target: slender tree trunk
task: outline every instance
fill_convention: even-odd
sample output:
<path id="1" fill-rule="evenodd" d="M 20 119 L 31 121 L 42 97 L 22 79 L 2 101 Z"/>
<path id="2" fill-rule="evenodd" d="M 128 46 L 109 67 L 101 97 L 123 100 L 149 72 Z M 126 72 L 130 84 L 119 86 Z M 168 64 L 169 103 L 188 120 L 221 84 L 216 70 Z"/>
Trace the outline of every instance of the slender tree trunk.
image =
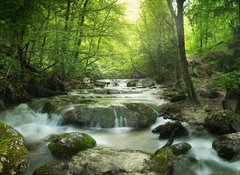
<path id="1" fill-rule="evenodd" d="M 76 48 L 77 50 L 75 53 L 75 59 L 77 59 L 79 55 L 79 51 L 78 51 L 80 46 L 81 46 L 83 34 L 83 29 L 85 21 L 85 18 L 87 7 L 89 0 L 85 0 L 83 5 L 83 9 L 82 7 L 80 14 L 81 12 L 80 16 L 81 20 L 80 18 L 80 25 L 79 23 L 80 30 L 76 46 L 78 47 Z"/>
<path id="2" fill-rule="evenodd" d="M 240 38 L 240 0 L 238 0 L 238 23 L 237 30 L 238 36 L 236 37 Z"/>
<path id="3" fill-rule="evenodd" d="M 177 6 L 178 14 L 176 15 L 173 8 L 171 0 L 168 0 L 168 4 L 170 8 L 170 10 L 175 20 L 176 24 L 178 40 L 179 53 L 181 66 L 183 77 L 185 84 L 188 96 L 188 99 L 192 101 L 194 103 L 199 104 L 199 102 L 196 95 L 192 80 L 189 73 L 188 64 L 186 56 L 185 44 L 184 29 L 184 19 L 183 12 L 184 10 L 183 5 L 185 1 L 186 0 L 177 0 Z"/>

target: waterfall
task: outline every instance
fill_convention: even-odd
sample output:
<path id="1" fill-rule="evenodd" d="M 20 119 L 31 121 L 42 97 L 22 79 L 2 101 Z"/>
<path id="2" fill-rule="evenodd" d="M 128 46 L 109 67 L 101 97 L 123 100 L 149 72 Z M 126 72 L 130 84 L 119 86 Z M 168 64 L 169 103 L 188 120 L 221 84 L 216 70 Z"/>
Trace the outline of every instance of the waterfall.
<path id="1" fill-rule="evenodd" d="M 116 110 L 112 108 L 114 113 L 115 120 L 114 121 L 114 127 L 119 127 L 119 120 L 118 119 Z"/>
<path id="2" fill-rule="evenodd" d="M 126 118 L 121 116 L 119 118 L 115 109 L 113 109 L 114 113 L 115 120 L 114 121 L 114 126 L 115 128 L 122 127 L 127 127 L 127 119 Z"/>
<path id="3" fill-rule="evenodd" d="M 125 123 L 125 127 L 128 127 L 127 120 L 126 118 L 123 118 Z"/>

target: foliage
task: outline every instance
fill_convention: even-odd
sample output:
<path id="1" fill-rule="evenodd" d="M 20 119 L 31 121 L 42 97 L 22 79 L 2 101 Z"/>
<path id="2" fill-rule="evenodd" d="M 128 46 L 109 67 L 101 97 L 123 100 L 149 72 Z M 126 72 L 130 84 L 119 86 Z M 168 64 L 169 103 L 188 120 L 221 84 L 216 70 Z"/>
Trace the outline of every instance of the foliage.
<path id="1" fill-rule="evenodd" d="M 175 65 L 178 59 L 178 55 L 176 33 L 173 20 L 170 14 L 165 0 L 156 0 L 152 1 L 146 0 L 142 4 L 142 10 L 141 19 L 138 26 L 138 33 L 140 42 L 139 45 L 139 52 L 138 57 L 141 61 L 139 68 L 149 76 L 155 77 L 162 80 L 167 79 L 173 79 L 175 70 Z M 140 61 L 135 58 L 136 62 Z"/>
<path id="2" fill-rule="evenodd" d="M 225 88 L 227 90 L 231 89 L 235 87 L 239 87 L 240 85 L 240 72 L 236 71 L 232 71 L 234 72 L 224 73 L 218 72 L 217 75 L 218 80 L 219 84 Z"/>

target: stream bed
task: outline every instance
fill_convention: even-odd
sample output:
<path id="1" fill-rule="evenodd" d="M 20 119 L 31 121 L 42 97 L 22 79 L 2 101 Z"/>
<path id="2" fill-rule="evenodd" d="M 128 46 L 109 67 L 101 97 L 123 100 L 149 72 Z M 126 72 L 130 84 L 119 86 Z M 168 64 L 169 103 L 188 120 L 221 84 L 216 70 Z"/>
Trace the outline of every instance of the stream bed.
<path id="1" fill-rule="evenodd" d="M 96 107 L 116 106 L 126 103 L 144 103 L 149 105 L 155 111 L 156 107 L 167 102 L 159 97 L 159 92 L 162 90 L 160 86 L 156 86 L 153 88 L 144 88 L 140 85 L 136 88 L 130 88 L 126 87 L 127 80 L 114 80 L 118 82 L 117 86 L 110 80 L 104 80 L 106 81 L 110 81 L 110 85 L 104 89 L 84 90 L 71 92 L 66 95 L 44 99 L 39 99 L 27 104 L 21 104 L 13 108 L 3 112 L 0 116 L 0 118 L 23 134 L 27 146 L 30 151 L 30 166 L 27 175 L 31 175 L 35 169 L 44 164 L 54 162 L 59 162 L 61 161 L 53 157 L 47 147 L 46 138 L 52 134 L 57 134 L 75 131 L 86 133 L 92 136 L 96 141 L 98 146 L 111 147 L 115 149 L 123 149 L 140 150 L 149 153 L 153 153 L 164 145 L 167 140 L 158 138 L 158 134 L 154 134 L 150 131 L 160 124 L 163 124 L 171 120 L 166 120 L 159 116 L 154 124 L 146 128 L 142 129 L 128 126 L 128 119 L 124 116 L 117 116 L 115 111 L 114 127 L 108 128 L 103 128 L 100 124 L 95 122 L 82 127 L 62 123 L 62 118 L 65 113 L 85 104 L 79 103 L 77 99 L 85 100 L 85 101 L 89 100 L 93 103 L 87 104 L 87 106 Z M 200 129 L 196 126 L 190 125 L 187 123 L 183 123 L 190 133 L 189 136 L 179 139 L 175 139 L 173 144 L 183 142 L 191 143 L 192 149 L 188 154 L 197 159 L 198 163 L 193 167 L 188 167 L 194 171 L 196 175 L 224 175 L 230 172 L 234 175 L 240 175 L 240 162 L 228 162 L 218 157 L 216 152 L 212 148 L 213 136 Z M 58 113 L 42 113 L 43 103 L 45 100 L 60 101 L 57 109 Z M 186 174 L 186 172 L 173 172 L 177 175 Z"/>

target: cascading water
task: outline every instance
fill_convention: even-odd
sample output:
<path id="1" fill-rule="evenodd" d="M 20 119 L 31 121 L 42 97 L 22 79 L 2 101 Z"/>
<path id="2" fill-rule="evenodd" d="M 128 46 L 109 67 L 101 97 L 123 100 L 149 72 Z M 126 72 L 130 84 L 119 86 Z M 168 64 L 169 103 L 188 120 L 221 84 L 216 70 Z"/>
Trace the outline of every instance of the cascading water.
<path id="1" fill-rule="evenodd" d="M 60 126 L 59 123 L 61 121 L 62 115 L 53 114 L 50 116 L 45 113 L 41 113 L 42 104 L 42 100 L 35 100 L 33 110 L 26 104 L 22 104 L 1 114 L 0 118 L 23 134 L 28 148 L 30 149 L 30 167 L 28 173 L 28 175 L 32 174 L 33 170 L 46 163 L 60 161 L 51 156 L 47 147 L 47 142 L 45 140 L 49 135 L 75 131 L 84 132 L 94 137 L 97 142 L 98 146 L 105 146 L 120 149 L 126 149 L 141 150 L 146 152 L 153 153 L 165 144 L 167 140 L 159 140 L 158 135 L 150 133 L 152 129 L 160 124 L 170 121 L 159 117 L 154 125 L 149 128 L 138 130 L 128 127 L 127 118 L 123 115 L 118 115 L 113 105 L 124 103 L 138 102 L 159 105 L 165 102 L 156 96 L 158 89 L 141 89 L 142 90 L 136 89 L 136 93 L 122 94 L 114 94 L 114 96 L 106 96 L 106 94 L 92 94 L 91 97 L 87 94 L 80 94 L 77 92 L 71 93 L 67 96 L 82 99 L 88 99 L 95 100 L 98 106 L 104 106 L 108 105 L 113 106 L 112 108 L 114 113 L 114 128 L 102 128 L 99 123 L 92 123 L 90 128 L 85 128 L 73 127 L 68 125 Z M 225 161 L 218 157 L 216 153 L 212 148 L 212 142 L 214 137 L 210 135 L 197 134 L 193 127 L 185 123 L 184 124 L 190 132 L 189 138 L 177 139 L 173 143 L 186 142 L 192 144 L 192 150 L 187 154 L 199 160 L 197 164 L 192 168 L 196 175 L 208 175 L 213 174 L 222 175 L 227 172 L 226 169 L 230 169 L 231 175 L 239 175 L 239 162 L 235 162 L 233 163 Z M 126 80 L 119 80 L 117 87 L 110 84 L 109 88 L 117 88 L 124 91 L 130 90 L 126 86 Z M 78 104 L 65 104 L 60 110 L 62 114 L 80 105 Z M 174 175 L 187 175 L 187 172 L 178 172 Z M 61 95 L 59 99 L 63 98 Z"/>

